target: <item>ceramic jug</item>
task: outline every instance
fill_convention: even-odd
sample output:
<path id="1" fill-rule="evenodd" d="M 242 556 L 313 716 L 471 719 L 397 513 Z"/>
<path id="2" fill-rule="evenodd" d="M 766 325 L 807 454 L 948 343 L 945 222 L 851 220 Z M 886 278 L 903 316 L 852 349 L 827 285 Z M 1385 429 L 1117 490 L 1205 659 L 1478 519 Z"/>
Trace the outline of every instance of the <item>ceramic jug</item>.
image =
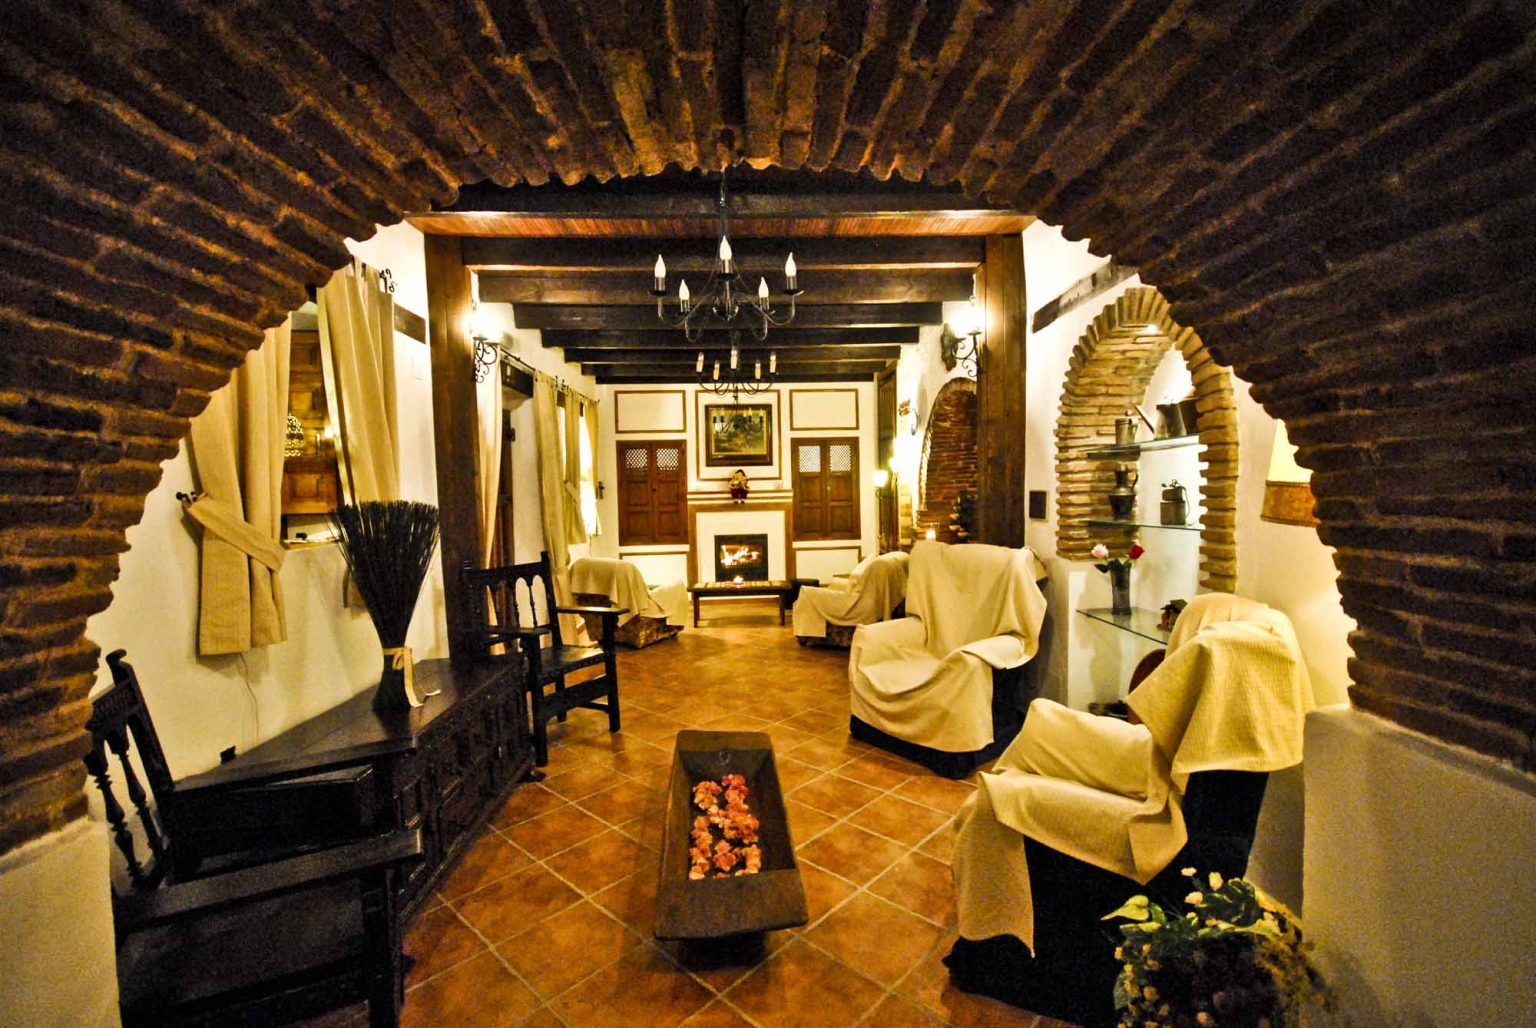
<path id="1" fill-rule="evenodd" d="M 1116 465 L 1114 472 L 1116 483 L 1107 495 L 1113 516 L 1117 520 L 1133 520 L 1136 497 L 1136 486 L 1139 476 L 1133 464 L 1121 463 Z"/>

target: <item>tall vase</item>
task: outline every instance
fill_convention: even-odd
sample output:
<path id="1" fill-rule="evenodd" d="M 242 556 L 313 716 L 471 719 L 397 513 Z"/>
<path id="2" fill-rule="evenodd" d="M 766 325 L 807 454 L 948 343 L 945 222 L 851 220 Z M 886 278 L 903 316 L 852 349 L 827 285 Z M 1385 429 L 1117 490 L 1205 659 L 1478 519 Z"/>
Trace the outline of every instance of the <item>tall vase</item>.
<path id="1" fill-rule="evenodd" d="M 1110 563 L 1109 572 L 1112 590 L 1112 613 L 1116 615 L 1129 615 L 1132 611 L 1130 595 L 1130 565 L 1121 563 Z"/>

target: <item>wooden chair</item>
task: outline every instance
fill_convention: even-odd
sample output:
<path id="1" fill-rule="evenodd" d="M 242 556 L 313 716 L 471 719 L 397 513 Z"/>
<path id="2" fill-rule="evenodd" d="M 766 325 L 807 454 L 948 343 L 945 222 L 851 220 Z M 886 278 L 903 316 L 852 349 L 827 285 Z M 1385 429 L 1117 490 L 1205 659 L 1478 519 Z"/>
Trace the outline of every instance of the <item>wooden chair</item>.
<path id="1" fill-rule="evenodd" d="M 199 876 L 177 874 L 175 826 L 187 822 L 133 670 L 120 649 L 108 656 L 115 684 L 95 700 L 87 727 L 93 739 L 84 763 L 101 792 L 110 829 L 127 865 L 128 888 L 113 898 L 120 1005 L 123 1025 L 269 1025 L 307 1018 L 366 1001 L 372 1028 L 397 1026 L 404 987 L 392 878 L 393 868 L 422 854 L 419 830 L 399 832 Z M 115 758 L 149 853 L 140 859 L 132 826 L 112 787 L 108 754 Z M 130 753 L 135 749 L 150 785 L 147 794 Z"/>
<path id="2" fill-rule="evenodd" d="M 538 562 L 481 569 L 466 561 L 462 568 L 470 625 L 483 645 L 482 656 L 495 660 L 494 647 L 515 645 L 526 665 L 536 765 L 548 764 L 548 720 L 555 718 L 564 721 L 569 711 L 578 707 L 602 711 L 608 714 L 610 732 L 620 732 L 619 688 L 616 659 L 617 621 L 628 609 L 611 606 L 557 607 L 548 552 L 543 552 Z M 562 638 L 558 614 L 597 615 L 603 620 L 599 647 L 568 646 Z M 566 675 L 601 664 L 604 675 L 567 685 Z M 489 618 L 488 597 L 495 608 L 497 624 Z"/>

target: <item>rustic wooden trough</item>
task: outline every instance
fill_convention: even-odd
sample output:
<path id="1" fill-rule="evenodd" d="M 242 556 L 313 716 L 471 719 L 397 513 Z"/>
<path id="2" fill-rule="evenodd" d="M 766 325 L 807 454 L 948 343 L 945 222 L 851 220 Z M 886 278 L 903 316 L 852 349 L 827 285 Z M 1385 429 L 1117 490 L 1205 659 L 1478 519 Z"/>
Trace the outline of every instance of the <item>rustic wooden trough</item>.
<path id="1" fill-rule="evenodd" d="M 657 897 L 656 938 L 664 940 L 717 939 L 805 925 L 808 920 L 807 905 L 777 774 L 771 739 L 766 733 L 684 731 L 677 734 L 667 805 Z M 735 773 L 744 776 L 748 787 L 747 805 L 758 818 L 762 866 L 759 874 L 690 880 L 690 828 L 697 812 L 692 805 L 693 784 Z"/>

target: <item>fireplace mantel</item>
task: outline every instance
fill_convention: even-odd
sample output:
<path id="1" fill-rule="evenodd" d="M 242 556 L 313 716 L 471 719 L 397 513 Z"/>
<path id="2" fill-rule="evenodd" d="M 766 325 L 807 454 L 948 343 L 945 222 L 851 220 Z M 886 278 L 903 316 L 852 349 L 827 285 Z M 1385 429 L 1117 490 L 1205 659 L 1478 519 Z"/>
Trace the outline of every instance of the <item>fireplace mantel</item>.
<path id="1" fill-rule="evenodd" d="M 701 572 L 707 563 L 709 572 L 713 574 L 713 539 L 716 534 L 737 534 L 763 531 L 755 525 L 761 524 L 763 514 L 777 514 L 780 520 L 776 524 L 777 539 L 769 538 L 770 553 L 782 554 L 786 580 L 795 578 L 795 556 L 792 531 L 792 505 L 790 496 L 733 501 L 726 493 L 694 495 L 688 497 L 689 534 L 688 575 L 690 583 L 701 581 Z M 701 513 L 716 527 L 709 530 L 707 539 L 700 535 L 699 520 Z M 736 519 L 748 522 L 738 527 L 729 524 Z M 758 515 L 754 517 L 737 517 L 746 515 Z"/>

